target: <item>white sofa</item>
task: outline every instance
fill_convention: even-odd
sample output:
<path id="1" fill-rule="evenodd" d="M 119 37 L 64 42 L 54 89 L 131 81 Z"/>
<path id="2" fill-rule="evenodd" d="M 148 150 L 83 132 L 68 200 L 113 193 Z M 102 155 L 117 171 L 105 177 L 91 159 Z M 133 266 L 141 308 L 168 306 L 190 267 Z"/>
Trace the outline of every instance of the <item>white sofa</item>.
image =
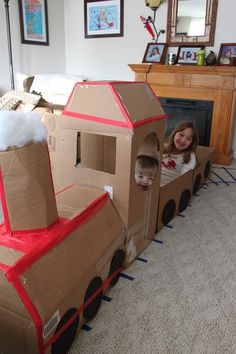
<path id="1" fill-rule="evenodd" d="M 32 76 L 25 79 L 23 83 L 24 91 L 35 94 L 41 96 L 41 99 L 35 108 L 39 113 L 43 113 L 44 109 L 58 113 L 60 113 L 63 109 L 66 104 L 76 82 L 87 81 L 82 75 L 58 74 L 37 74 L 39 75 Z"/>
<path id="2" fill-rule="evenodd" d="M 58 74 L 40 74 L 26 78 L 23 82 L 23 90 L 13 90 L 6 93 L 0 98 L 0 109 L 28 111 L 34 110 L 35 111 L 42 115 L 45 112 L 52 112 L 60 114 L 64 108 L 76 82 L 86 81 L 84 77 L 80 75 Z"/>

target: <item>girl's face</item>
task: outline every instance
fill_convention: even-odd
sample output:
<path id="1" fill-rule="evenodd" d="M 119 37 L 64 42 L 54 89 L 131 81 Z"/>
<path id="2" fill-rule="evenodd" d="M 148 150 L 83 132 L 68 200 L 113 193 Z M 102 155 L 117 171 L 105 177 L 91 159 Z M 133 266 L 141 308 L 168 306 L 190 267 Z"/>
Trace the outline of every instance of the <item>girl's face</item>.
<path id="1" fill-rule="evenodd" d="M 181 131 L 176 133 L 174 137 L 174 144 L 176 149 L 181 152 L 185 150 L 191 145 L 192 141 L 192 128 L 188 127 L 190 128 L 185 128 L 185 129 Z"/>

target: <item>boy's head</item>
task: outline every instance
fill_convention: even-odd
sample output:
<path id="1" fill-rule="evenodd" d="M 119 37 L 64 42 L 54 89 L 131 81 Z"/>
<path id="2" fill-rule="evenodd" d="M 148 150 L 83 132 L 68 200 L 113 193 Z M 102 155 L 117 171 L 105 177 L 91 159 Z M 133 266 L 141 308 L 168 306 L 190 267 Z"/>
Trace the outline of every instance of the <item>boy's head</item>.
<path id="1" fill-rule="evenodd" d="M 140 155 L 136 158 L 135 171 L 135 180 L 137 185 L 139 189 L 143 190 L 147 190 L 150 189 L 155 179 L 157 173 L 158 165 L 158 160 L 152 157 L 144 155 Z"/>

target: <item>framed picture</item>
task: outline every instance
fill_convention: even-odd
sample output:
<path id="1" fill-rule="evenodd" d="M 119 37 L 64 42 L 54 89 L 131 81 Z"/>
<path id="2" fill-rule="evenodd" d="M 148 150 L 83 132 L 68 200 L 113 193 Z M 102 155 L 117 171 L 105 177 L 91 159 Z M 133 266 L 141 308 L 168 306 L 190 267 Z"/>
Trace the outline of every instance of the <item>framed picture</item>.
<path id="1" fill-rule="evenodd" d="M 85 38 L 110 37 L 114 37 L 123 36 L 123 27 L 124 5 L 124 0 L 105 0 L 101 1 L 97 0 L 84 0 L 84 20 Z"/>
<path id="2" fill-rule="evenodd" d="M 167 48 L 167 44 L 165 43 L 148 43 L 144 56 L 142 62 L 145 63 L 160 63 L 164 64 L 165 60 L 165 57 Z"/>
<path id="3" fill-rule="evenodd" d="M 220 47 L 218 59 L 218 64 L 223 65 L 230 65 L 231 63 L 231 62 L 230 58 L 233 57 L 233 58 L 236 57 L 236 43 L 222 43 Z"/>
<path id="4" fill-rule="evenodd" d="M 49 45 L 48 24 L 47 0 L 18 0 L 19 6 L 20 24 L 21 34 L 21 42 L 27 44 Z"/>
<path id="5" fill-rule="evenodd" d="M 178 50 L 176 64 L 192 64 L 196 65 L 197 63 L 197 54 L 200 49 L 205 48 L 202 46 L 180 46 Z"/>

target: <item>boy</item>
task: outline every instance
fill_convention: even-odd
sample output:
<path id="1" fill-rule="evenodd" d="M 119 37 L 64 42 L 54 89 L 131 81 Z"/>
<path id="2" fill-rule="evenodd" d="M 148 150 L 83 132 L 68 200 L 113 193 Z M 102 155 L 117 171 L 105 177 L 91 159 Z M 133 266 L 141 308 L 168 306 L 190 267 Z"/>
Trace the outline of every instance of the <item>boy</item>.
<path id="1" fill-rule="evenodd" d="M 135 180 L 137 185 L 140 190 L 148 190 L 151 188 L 156 176 L 158 167 L 158 161 L 156 158 L 144 155 L 140 155 L 136 157 L 135 172 Z"/>

